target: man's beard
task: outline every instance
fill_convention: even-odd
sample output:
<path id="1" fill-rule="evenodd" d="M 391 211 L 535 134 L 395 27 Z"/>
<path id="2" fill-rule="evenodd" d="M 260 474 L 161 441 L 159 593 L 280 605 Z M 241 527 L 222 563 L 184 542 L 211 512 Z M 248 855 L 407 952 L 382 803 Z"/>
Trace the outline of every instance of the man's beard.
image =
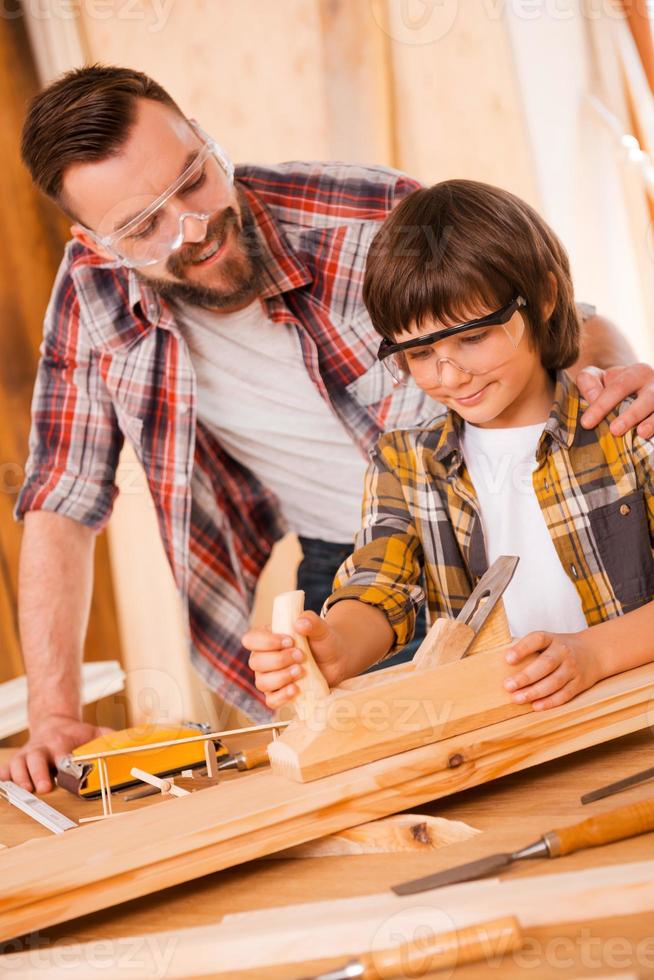
<path id="1" fill-rule="evenodd" d="M 202 242 L 186 246 L 170 255 L 166 263 L 166 269 L 176 280 L 157 279 L 137 273 L 140 279 L 167 300 L 216 309 L 236 307 L 256 297 L 261 290 L 264 276 L 261 244 L 258 239 L 255 222 L 244 195 L 239 193 L 240 217 L 234 208 L 229 207 L 208 223 L 206 236 Z M 217 288 L 186 279 L 185 274 L 192 261 L 215 240 L 221 246 L 228 235 L 234 235 L 239 254 L 226 256 L 218 260 L 223 287 Z"/>

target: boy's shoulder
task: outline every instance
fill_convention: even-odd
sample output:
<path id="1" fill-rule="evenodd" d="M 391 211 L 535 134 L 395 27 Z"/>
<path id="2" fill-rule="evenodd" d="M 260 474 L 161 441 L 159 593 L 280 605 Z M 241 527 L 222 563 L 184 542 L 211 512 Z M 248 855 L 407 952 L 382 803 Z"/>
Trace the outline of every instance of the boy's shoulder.
<path id="1" fill-rule="evenodd" d="M 447 435 L 446 431 L 451 425 L 451 414 L 443 407 L 437 414 L 425 421 L 411 427 L 389 430 L 380 436 L 372 455 L 381 458 L 386 465 L 395 469 L 408 467 L 414 470 L 418 465 L 418 461 L 428 456 L 432 459 Z"/>

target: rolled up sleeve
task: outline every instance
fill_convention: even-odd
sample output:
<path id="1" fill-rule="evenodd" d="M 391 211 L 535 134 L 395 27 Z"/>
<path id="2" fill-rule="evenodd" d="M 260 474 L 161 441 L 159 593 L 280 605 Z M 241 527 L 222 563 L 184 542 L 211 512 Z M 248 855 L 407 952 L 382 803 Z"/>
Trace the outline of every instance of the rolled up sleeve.
<path id="1" fill-rule="evenodd" d="M 366 474 L 363 507 L 363 525 L 355 540 L 355 550 L 339 568 L 334 583 L 334 590 L 323 607 L 323 616 L 336 602 L 352 599 L 376 606 L 384 612 L 395 634 L 395 643 L 388 656 L 405 646 L 413 636 L 417 613 L 425 597 L 419 583 L 422 577 L 423 557 L 421 544 L 414 525 L 395 464 L 394 454 L 385 435 L 371 455 L 371 461 Z"/>
<path id="2" fill-rule="evenodd" d="M 57 279 L 46 315 L 44 335 L 32 403 L 32 421 L 25 477 L 14 511 L 15 518 L 20 521 L 28 511 L 43 510 L 53 511 L 100 531 L 108 520 L 118 491 L 114 480 L 123 438 L 101 373 L 97 355 L 85 342 L 80 329 L 79 304 L 70 275 L 63 270 Z"/>

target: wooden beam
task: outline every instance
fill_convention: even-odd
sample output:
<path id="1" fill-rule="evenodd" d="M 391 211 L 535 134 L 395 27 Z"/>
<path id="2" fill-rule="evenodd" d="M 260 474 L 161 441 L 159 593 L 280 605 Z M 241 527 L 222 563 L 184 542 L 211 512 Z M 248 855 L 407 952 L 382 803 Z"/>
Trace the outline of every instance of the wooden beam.
<path id="1" fill-rule="evenodd" d="M 303 962 L 339 957 L 344 960 L 365 949 L 380 949 L 393 943 L 391 932 L 409 938 L 420 928 L 427 934 L 454 928 L 464 928 L 490 916 L 518 914 L 522 930 L 548 926 L 562 926 L 576 921 L 610 918 L 654 911 L 654 860 L 560 873 L 465 883 L 420 896 L 419 904 L 414 896 L 401 898 L 389 892 L 346 899 L 307 903 L 229 915 L 217 924 L 102 940 L 102 964 L 107 974 L 129 980 L 161 974 L 161 951 L 166 953 L 165 976 L 170 980 L 190 976 L 235 977 L 242 971 L 262 971 L 268 967 L 285 965 L 289 976 L 301 974 Z M 40 949 L 36 960 L 33 951 L 6 954 L 1 958 L 8 976 L 22 980 L 41 980 L 45 972 L 49 980 L 86 980 L 96 947 L 95 941 Z M 130 955 L 135 948 L 139 950 L 138 963 Z"/>
<path id="2" fill-rule="evenodd" d="M 378 853 L 391 853 L 434 850 L 477 836 L 480 831 L 463 822 L 415 813 L 409 814 L 405 813 L 370 822 L 282 851 L 270 856 L 277 859 L 327 857 L 347 855 Z"/>
<path id="3" fill-rule="evenodd" d="M 300 781 L 316 779 L 426 744 L 471 731 L 513 717 L 533 712 L 531 704 L 517 704 L 504 688 L 503 681 L 515 672 L 515 667 L 507 663 L 500 648 L 428 669 L 398 672 L 388 678 L 366 675 L 366 684 L 354 690 L 335 688 L 309 720 L 294 720 L 281 736 L 268 747 L 272 768 L 281 775 Z M 442 624 L 471 632 L 466 626 L 445 620 L 435 623 L 436 629 Z"/>
<path id="4" fill-rule="evenodd" d="M 425 746 L 310 783 L 295 785 L 270 770 L 258 770 L 189 796 L 132 812 L 119 821 L 102 821 L 70 831 L 61 840 L 35 839 L 2 855 L 3 894 L 0 898 L 0 940 L 14 937 L 189 880 L 429 801 L 540 763 L 651 726 L 654 691 L 654 663 L 605 680 L 560 708 L 532 713 Z"/>

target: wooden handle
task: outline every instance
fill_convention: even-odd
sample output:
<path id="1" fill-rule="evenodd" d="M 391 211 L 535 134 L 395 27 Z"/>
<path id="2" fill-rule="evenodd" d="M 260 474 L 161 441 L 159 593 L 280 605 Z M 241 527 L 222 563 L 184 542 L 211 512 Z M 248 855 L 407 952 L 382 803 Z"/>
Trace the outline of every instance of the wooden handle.
<path id="1" fill-rule="evenodd" d="M 550 832 L 544 836 L 552 850 L 552 856 L 566 855 L 585 848 L 595 847 L 641 834 L 654 830 L 654 798 L 615 809 L 583 821 L 575 825 Z"/>
<path id="2" fill-rule="evenodd" d="M 292 637 L 296 646 L 305 653 L 305 660 L 301 663 L 305 674 L 296 681 L 299 692 L 294 702 L 294 706 L 299 716 L 304 720 L 312 719 L 316 703 L 329 694 L 329 687 L 314 659 L 307 639 L 294 631 L 294 624 L 304 611 L 304 592 L 299 590 L 280 594 L 274 599 L 272 615 L 272 631 L 277 634 L 284 634 Z"/>
<path id="3" fill-rule="evenodd" d="M 453 619 L 439 618 L 433 624 L 414 655 L 413 662 L 416 670 L 429 669 L 461 659 L 464 653 L 474 638 L 474 632 L 470 627 Z"/>
<path id="4" fill-rule="evenodd" d="M 467 656 L 471 656 L 478 652 L 510 645 L 512 638 L 503 601 L 499 599 L 488 619 L 475 638 L 467 652 Z"/>
<path id="5" fill-rule="evenodd" d="M 439 934 L 429 939 L 424 939 L 377 952 L 363 954 L 359 958 L 364 968 L 363 980 L 389 980 L 400 977 L 430 975 L 436 971 L 484 959 L 490 960 L 495 957 L 504 955 L 518 948 L 522 943 L 522 935 L 519 923 L 515 917 L 507 916 L 458 930 Z"/>
<path id="6" fill-rule="evenodd" d="M 266 744 L 242 752 L 244 770 L 248 770 L 256 768 L 260 766 L 269 764 L 268 749 L 268 745 Z"/>

